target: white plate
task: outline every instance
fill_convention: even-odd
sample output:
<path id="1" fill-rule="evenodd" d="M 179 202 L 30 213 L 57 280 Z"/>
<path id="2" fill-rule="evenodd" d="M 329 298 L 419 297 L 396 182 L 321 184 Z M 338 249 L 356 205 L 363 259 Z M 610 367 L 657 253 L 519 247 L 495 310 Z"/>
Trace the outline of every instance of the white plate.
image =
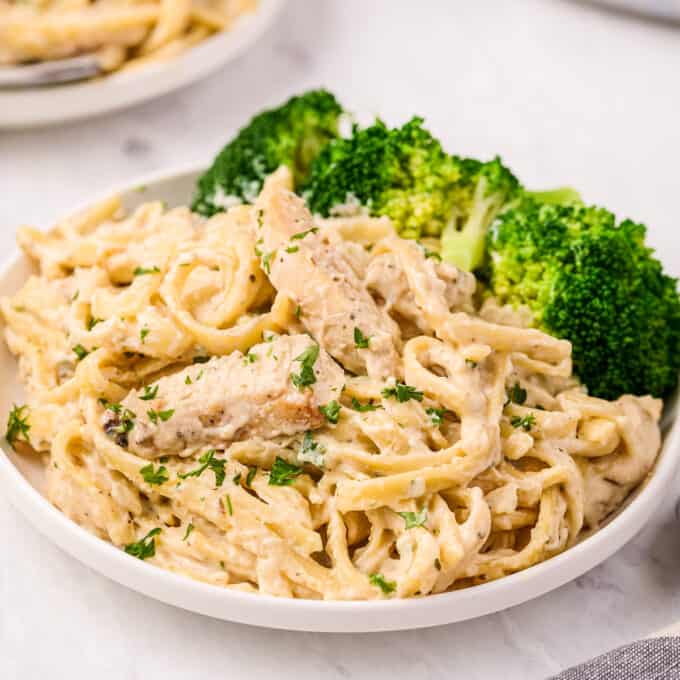
<path id="1" fill-rule="evenodd" d="M 0 90 L 0 128 L 21 128 L 58 123 L 97 115 L 113 111 L 160 96 L 204 77 L 238 56 L 257 40 L 273 21 L 285 3 L 285 0 L 259 0 L 255 13 L 242 15 L 231 30 L 214 35 L 175 58 L 129 71 L 111 74 L 100 79 L 68 85 L 24 90 Z"/>
<path id="2" fill-rule="evenodd" d="M 63 515 L 42 496 L 43 470 L 39 462 L 14 454 L 4 443 L 0 454 L 0 485 L 13 504 L 43 533 L 68 553 L 113 580 L 146 595 L 182 608 L 221 619 L 280 629 L 334 632 L 361 632 L 395 630 L 433 626 L 482 616 L 532 599 L 577 577 L 609 557 L 637 533 L 654 512 L 675 472 L 677 448 L 680 443 L 680 428 L 674 403 L 666 408 L 664 445 L 652 475 L 629 499 L 625 507 L 600 530 L 567 551 L 542 563 L 500 580 L 454 592 L 412 599 L 363 602 L 332 602 L 296 600 L 236 592 L 190 580 L 142 562 L 88 533 Z M 170 206 L 190 203 L 198 170 L 193 169 L 143 178 L 122 188 L 128 208 L 151 199 L 165 200 Z M 8 387 L 0 396 L 0 414 L 7 413 L 13 401 L 22 403 L 15 360 L 2 342 L 0 346 L 0 383 Z M 17 254 L 0 274 L 0 296 L 11 295 L 20 287 L 31 271 L 31 265 L 23 255 Z"/>

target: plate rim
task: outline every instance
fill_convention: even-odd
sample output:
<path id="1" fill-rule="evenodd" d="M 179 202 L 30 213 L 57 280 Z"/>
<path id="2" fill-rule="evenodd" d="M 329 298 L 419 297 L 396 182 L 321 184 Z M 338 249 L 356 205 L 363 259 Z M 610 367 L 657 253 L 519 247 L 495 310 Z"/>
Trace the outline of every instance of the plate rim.
<path id="1" fill-rule="evenodd" d="M 9 90 L 0 90 L 0 130 L 18 130 L 43 127 L 97 117 L 125 109 L 163 96 L 205 78 L 238 57 L 259 40 L 283 9 L 289 0 L 258 0 L 259 5 L 253 14 L 239 17 L 231 30 L 214 34 L 174 58 L 149 64 L 134 70 L 115 72 L 100 79 L 52 87 Z"/>
<path id="2" fill-rule="evenodd" d="M 64 551 L 104 576 L 139 593 L 177 607 L 219 619 L 270 628 L 301 631 L 363 633 L 423 628 L 476 618 L 529 601 L 571 581 L 611 556 L 640 531 L 664 497 L 663 491 L 675 477 L 680 440 L 680 412 L 679 408 L 667 429 L 654 468 L 634 493 L 635 497 L 603 527 L 560 554 L 517 573 L 483 584 L 455 591 L 417 598 L 368 601 L 335 601 L 282 598 L 269 595 L 246 593 L 200 582 L 162 569 L 129 556 L 111 544 L 91 534 L 63 514 L 33 487 L 9 457 L 4 439 L 0 451 L 0 484 L 11 503 L 39 531 Z M 163 170 L 122 182 L 79 204 L 72 214 L 116 193 L 138 197 L 140 185 L 145 187 L 145 194 L 152 194 L 155 185 L 194 177 L 207 166 L 196 163 Z M 0 295 L 13 271 L 28 262 L 17 246 L 0 264 Z"/>

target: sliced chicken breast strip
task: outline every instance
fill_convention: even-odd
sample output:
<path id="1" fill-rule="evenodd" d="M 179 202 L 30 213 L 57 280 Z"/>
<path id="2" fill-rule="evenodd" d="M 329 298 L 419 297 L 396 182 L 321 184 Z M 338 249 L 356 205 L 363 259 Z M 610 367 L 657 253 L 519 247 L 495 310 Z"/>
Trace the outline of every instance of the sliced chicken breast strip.
<path id="1" fill-rule="evenodd" d="M 279 435 L 292 435 L 322 426 L 326 422 L 318 407 L 338 398 L 344 385 L 344 372 L 308 335 L 280 336 L 255 346 L 245 355 L 238 351 L 223 357 L 216 357 L 204 364 L 198 364 L 161 379 L 142 390 L 132 391 L 114 411 L 109 407 L 103 416 L 103 427 L 119 444 L 144 457 L 155 458 L 170 453 L 189 454 L 203 447 L 215 447 L 237 441 L 260 437 L 270 439 Z M 132 428 L 126 431 L 125 420 L 133 422 Z"/>
<path id="2" fill-rule="evenodd" d="M 256 210 L 263 266 L 275 288 L 289 296 L 299 307 L 300 321 L 326 351 L 351 372 L 381 379 L 402 374 L 398 350 L 401 344 L 399 327 L 376 303 L 352 266 L 350 257 L 344 252 L 342 244 L 334 243 L 324 236 L 324 232 L 315 228 L 312 217 L 303 200 L 290 191 L 290 172 L 282 168 L 268 178 L 256 205 Z"/>

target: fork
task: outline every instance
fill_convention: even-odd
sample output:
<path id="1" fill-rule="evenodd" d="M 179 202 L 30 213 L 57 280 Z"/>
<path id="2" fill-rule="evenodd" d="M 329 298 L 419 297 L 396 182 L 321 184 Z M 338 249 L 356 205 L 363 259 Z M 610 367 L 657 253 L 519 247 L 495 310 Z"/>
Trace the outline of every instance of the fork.
<path id="1" fill-rule="evenodd" d="M 7 67 L 0 67 L 0 89 L 12 89 L 38 87 L 68 83 L 90 78 L 99 74 L 101 69 L 98 59 L 91 55 L 84 55 L 76 57 L 48 61 L 32 64 Z"/>

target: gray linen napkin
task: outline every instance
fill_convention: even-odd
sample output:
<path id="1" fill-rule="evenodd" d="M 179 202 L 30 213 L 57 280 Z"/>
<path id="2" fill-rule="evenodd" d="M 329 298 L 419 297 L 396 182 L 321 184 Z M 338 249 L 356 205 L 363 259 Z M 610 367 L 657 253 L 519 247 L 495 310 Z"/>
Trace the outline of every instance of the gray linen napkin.
<path id="1" fill-rule="evenodd" d="M 611 651 L 582 664 L 566 670 L 553 677 L 552 680 L 680 680 L 680 637 L 664 636 L 648 639 L 639 640 Z"/>

